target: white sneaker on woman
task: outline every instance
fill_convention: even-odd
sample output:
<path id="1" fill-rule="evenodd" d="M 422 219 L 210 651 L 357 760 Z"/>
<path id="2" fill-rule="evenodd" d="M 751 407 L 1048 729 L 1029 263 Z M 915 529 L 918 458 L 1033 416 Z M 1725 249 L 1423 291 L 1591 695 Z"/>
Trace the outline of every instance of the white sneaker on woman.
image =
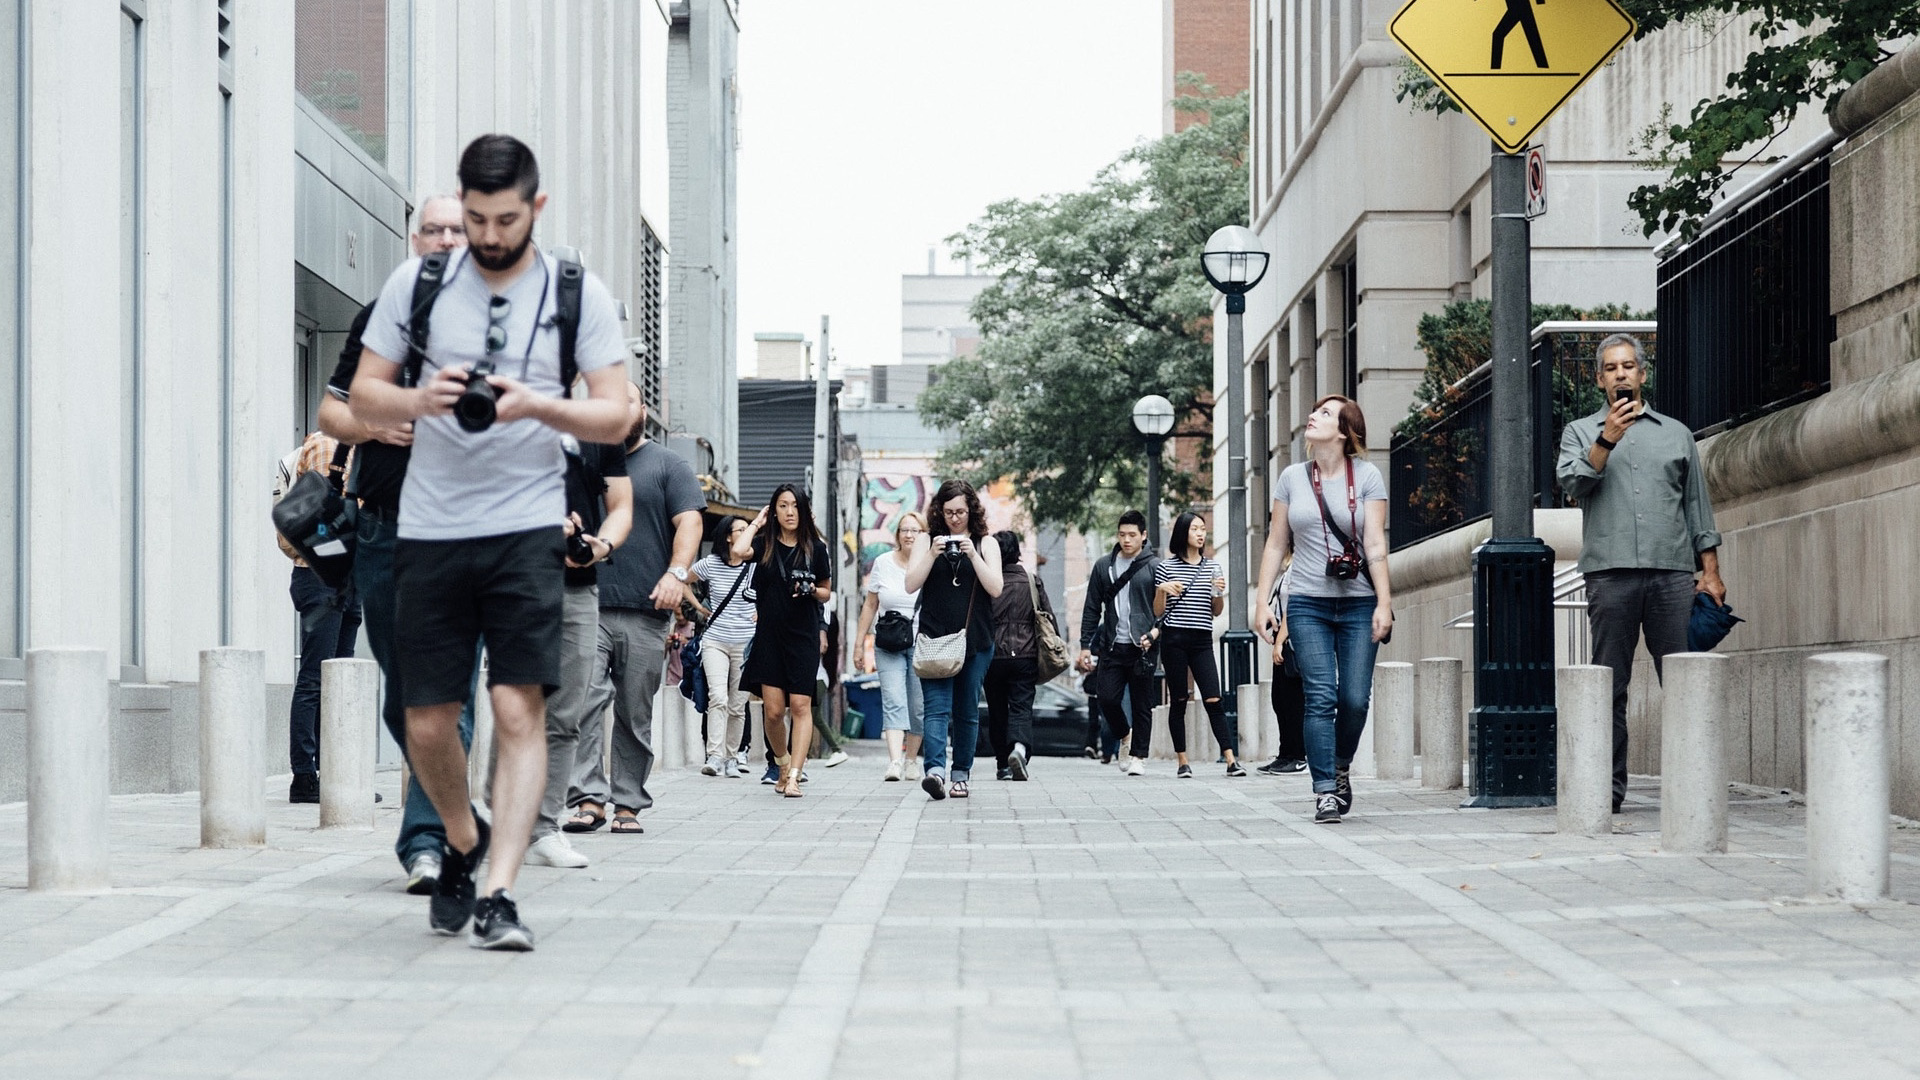
<path id="1" fill-rule="evenodd" d="M 714 755 L 708 755 L 700 772 L 704 775 L 710 777 L 719 776 L 721 771 L 721 759 Z"/>
<path id="2" fill-rule="evenodd" d="M 923 774 L 921 762 L 917 759 L 909 759 L 906 763 L 903 778 L 908 781 L 917 781 L 921 779 Z"/>
<path id="3" fill-rule="evenodd" d="M 901 781 L 905 765 L 901 760 L 896 759 L 890 761 L 884 775 L 884 781 Z"/>
<path id="4" fill-rule="evenodd" d="M 1145 771 L 1143 759 L 1130 757 L 1125 771 L 1125 775 L 1132 776 L 1143 776 Z"/>

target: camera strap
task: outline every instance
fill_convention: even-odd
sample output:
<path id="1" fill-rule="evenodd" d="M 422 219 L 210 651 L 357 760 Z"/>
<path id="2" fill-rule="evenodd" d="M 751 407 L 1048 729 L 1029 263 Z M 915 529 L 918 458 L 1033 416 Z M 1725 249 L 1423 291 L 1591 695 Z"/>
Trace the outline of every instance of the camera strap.
<path id="1" fill-rule="evenodd" d="M 440 292 L 453 275 L 447 272 L 452 253 L 436 252 L 422 257 L 412 292 L 410 312 L 407 324 L 408 354 L 402 365 L 402 386 L 417 386 L 427 358 L 431 314 Z M 583 293 L 584 269 L 581 262 L 560 256 L 558 278 L 543 285 L 540 307 L 544 308 L 547 287 L 552 286 L 556 306 L 552 321 L 559 334 L 559 360 L 562 397 L 569 391 L 577 374 L 576 352 Z M 538 312 L 536 308 L 536 333 L 538 326 Z M 456 275 L 460 267 L 456 265 L 453 270 Z"/>
<path id="2" fill-rule="evenodd" d="M 1332 518 L 1323 492 L 1319 468 L 1316 461 L 1309 464 L 1309 476 L 1329 538 L 1327 544 L 1329 561 L 1334 558 L 1331 538 L 1338 537 L 1343 553 L 1357 555 L 1355 541 L 1346 533 L 1339 530 Z M 1346 463 L 1347 500 L 1349 505 L 1350 523 L 1354 533 L 1358 535 L 1357 514 L 1357 497 L 1353 477 L 1352 463 L 1350 457 Z"/>

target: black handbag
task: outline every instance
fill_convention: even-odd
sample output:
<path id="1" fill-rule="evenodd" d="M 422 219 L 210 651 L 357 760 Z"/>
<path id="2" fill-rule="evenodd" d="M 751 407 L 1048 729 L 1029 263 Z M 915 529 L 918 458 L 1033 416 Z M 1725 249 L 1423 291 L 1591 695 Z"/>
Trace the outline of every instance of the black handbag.
<path id="1" fill-rule="evenodd" d="M 883 651 L 896 654 L 904 653 L 912 649 L 914 634 L 913 620 L 902 613 L 890 611 L 881 613 L 874 627 L 875 647 Z"/>
<path id="2" fill-rule="evenodd" d="M 312 469 L 298 477 L 270 514 L 276 530 L 330 589 L 341 590 L 351 579 L 356 540 L 357 506 L 328 477 L 341 469 L 351 448 L 343 444 L 337 448 L 329 469 Z"/>

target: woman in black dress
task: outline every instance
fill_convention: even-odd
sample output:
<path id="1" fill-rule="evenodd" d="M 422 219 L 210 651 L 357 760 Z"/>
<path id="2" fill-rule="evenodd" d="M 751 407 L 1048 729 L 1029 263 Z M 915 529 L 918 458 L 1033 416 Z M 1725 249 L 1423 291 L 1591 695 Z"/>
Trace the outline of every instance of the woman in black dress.
<path id="1" fill-rule="evenodd" d="M 740 685 L 757 688 L 764 705 L 764 730 L 782 773 L 775 792 L 791 798 L 801 797 L 799 775 L 811 745 L 813 696 L 820 662 L 820 611 L 831 592 L 830 553 L 814 521 L 808 497 L 793 484 L 782 484 L 747 529 L 735 535 L 733 550 L 739 557 L 752 559 L 758 623 Z M 775 523 L 767 536 L 760 535 L 770 519 Z"/>
<path id="2" fill-rule="evenodd" d="M 919 638 L 934 639 L 965 631 L 965 657 L 959 672 L 942 679 L 921 675 L 924 704 L 922 753 L 926 771 L 921 784 L 931 799 L 966 798 L 978 737 L 978 705 L 983 679 L 993 655 L 992 600 L 1001 593 L 1003 583 L 999 544 L 989 542 L 984 509 L 974 489 L 964 481 L 948 480 L 938 489 L 933 502 L 930 531 L 940 533 L 929 543 L 925 537 L 918 540 L 906 573 L 907 590 L 920 590 Z M 948 784 L 948 742 L 951 735 L 951 788 Z M 916 663 L 924 659 L 922 647 L 916 644 Z"/>

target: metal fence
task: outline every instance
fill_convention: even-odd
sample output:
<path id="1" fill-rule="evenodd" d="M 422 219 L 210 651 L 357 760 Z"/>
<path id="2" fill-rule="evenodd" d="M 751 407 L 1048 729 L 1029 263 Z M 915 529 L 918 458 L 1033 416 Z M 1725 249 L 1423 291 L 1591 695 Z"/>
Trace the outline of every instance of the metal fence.
<path id="1" fill-rule="evenodd" d="M 1484 364 L 1449 388 L 1450 406 L 1444 415 L 1412 435 L 1398 436 L 1391 442 L 1389 470 L 1391 547 L 1394 551 L 1491 514 L 1493 462 L 1491 458 L 1492 403 L 1490 365 Z M 1597 412 L 1604 399 L 1594 379 L 1593 354 L 1600 340 L 1613 332 L 1633 333 L 1642 340 L 1649 372 L 1648 397 L 1657 390 L 1660 340 L 1653 323 L 1592 321 L 1543 323 L 1533 331 L 1530 382 L 1534 397 L 1533 480 L 1536 507 L 1564 506 L 1553 475 L 1561 433 L 1568 420 Z"/>
<path id="2" fill-rule="evenodd" d="M 1659 410 L 1680 419 L 1698 435 L 1710 434 L 1823 393 L 1830 385 L 1830 347 L 1835 335 L 1829 300 L 1829 152 L 1821 152 L 1796 171 L 1780 177 L 1689 244 L 1675 249 L 1659 263 L 1657 274 L 1658 321 L 1665 350 Z"/>

